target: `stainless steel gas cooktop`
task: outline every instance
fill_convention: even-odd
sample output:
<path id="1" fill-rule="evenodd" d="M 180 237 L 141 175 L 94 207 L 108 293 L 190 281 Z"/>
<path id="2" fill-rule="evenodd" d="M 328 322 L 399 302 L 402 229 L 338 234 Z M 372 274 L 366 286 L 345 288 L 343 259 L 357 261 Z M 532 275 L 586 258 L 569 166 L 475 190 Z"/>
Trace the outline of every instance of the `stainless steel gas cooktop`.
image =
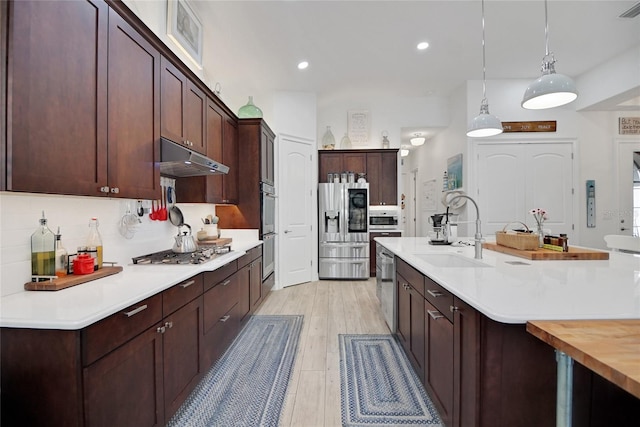
<path id="1" fill-rule="evenodd" d="M 167 250 L 132 258 L 134 264 L 189 264 L 201 264 L 215 259 L 217 256 L 231 252 L 230 246 L 200 245 L 195 252 L 187 253 L 176 253 L 171 250 Z"/>

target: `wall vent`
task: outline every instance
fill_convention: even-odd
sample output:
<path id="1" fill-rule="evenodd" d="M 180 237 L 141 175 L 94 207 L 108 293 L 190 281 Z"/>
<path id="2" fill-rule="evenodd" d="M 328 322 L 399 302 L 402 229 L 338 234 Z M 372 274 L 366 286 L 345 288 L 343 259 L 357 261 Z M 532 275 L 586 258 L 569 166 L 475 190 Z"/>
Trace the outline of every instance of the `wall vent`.
<path id="1" fill-rule="evenodd" d="M 640 1 L 633 6 L 629 9 L 621 14 L 619 17 L 624 18 L 633 18 L 639 15 L 640 15 Z"/>

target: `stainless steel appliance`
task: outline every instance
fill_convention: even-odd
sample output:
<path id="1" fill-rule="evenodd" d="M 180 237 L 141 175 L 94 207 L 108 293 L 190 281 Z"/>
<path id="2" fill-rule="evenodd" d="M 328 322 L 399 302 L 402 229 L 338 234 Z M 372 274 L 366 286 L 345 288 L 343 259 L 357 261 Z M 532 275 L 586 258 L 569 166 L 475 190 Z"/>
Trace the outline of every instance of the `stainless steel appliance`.
<path id="1" fill-rule="evenodd" d="M 176 177 L 180 177 L 201 176 L 217 174 L 228 174 L 229 167 L 165 138 L 161 138 L 160 169 L 161 175 Z"/>
<path id="2" fill-rule="evenodd" d="M 389 328 L 392 333 L 396 333 L 396 320 L 397 308 L 396 304 L 397 298 L 397 289 L 395 285 L 395 255 L 379 243 L 376 243 L 376 273 L 377 295 L 380 302 L 382 313 Z"/>
<path id="3" fill-rule="evenodd" d="M 260 188 L 260 193 L 261 197 L 260 204 L 260 208 L 261 228 L 260 237 L 263 242 L 263 264 L 262 278 L 264 282 L 275 270 L 275 244 L 276 240 L 275 225 L 275 219 L 276 201 L 275 188 L 271 185 L 261 181 Z"/>
<path id="4" fill-rule="evenodd" d="M 320 183 L 318 191 L 319 221 L 319 279 L 369 279 L 369 183 Z"/>
<path id="5" fill-rule="evenodd" d="M 215 259 L 217 256 L 231 252 L 230 246 L 200 245 L 195 251 L 188 253 L 177 253 L 172 250 L 167 250 L 132 258 L 133 264 L 143 265 L 144 264 L 201 264 Z"/>
<path id="6" fill-rule="evenodd" d="M 371 206 L 370 208 L 369 217 L 370 231 L 381 230 L 398 229 L 398 223 L 399 211 L 398 206 L 392 206 L 386 205 L 384 206 Z"/>

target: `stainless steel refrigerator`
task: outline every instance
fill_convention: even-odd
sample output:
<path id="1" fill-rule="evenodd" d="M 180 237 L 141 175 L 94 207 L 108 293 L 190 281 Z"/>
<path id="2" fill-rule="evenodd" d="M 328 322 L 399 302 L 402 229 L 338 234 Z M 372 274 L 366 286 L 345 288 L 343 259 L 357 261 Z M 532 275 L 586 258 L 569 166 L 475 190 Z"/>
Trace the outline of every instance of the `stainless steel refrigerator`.
<path id="1" fill-rule="evenodd" d="M 369 183 L 320 183 L 318 191 L 319 221 L 319 279 L 369 279 Z"/>

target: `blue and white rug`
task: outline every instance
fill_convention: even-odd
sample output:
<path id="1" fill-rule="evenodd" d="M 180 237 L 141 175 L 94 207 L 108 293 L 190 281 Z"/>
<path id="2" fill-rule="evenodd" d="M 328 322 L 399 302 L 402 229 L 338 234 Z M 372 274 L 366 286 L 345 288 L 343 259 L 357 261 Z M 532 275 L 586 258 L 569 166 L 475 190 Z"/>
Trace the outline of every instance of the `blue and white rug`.
<path id="1" fill-rule="evenodd" d="M 346 427 L 367 426 L 388 426 L 393 425 L 412 426 L 425 425 L 443 427 L 439 415 L 399 344 L 392 335 L 340 335 L 340 356 L 342 424 Z"/>
<path id="2" fill-rule="evenodd" d="M 286 391 L 292 371 L 303 320 L 303 316 L 260 316 L 252 316 L 229 348 L 195 389 L 168 423 L 170 427 L 239 426 L 277 426 L 286 395 Z"/>

